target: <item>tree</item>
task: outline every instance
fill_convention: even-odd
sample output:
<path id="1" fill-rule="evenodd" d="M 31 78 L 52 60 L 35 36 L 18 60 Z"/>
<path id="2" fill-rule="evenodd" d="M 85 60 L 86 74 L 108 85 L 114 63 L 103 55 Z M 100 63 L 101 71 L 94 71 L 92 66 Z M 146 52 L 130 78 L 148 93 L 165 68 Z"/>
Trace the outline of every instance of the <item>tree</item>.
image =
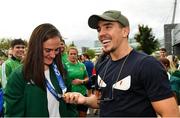
<path id="1" fill-rule="evenodd" d="M 150 55 L 151 53 L 159 49 L 160 43 L 157 41 L 159 40 L 154 38 L 156 37 L 152 35 L 152 28 L 147 27 L 149 26 L 139 25 L 138 27 L 139 31 L 136 35 L 135 33 L 135 37 L 134 37 L 139 44 L 141 44 L 136 48 L 139 50 L 141 50 L 146 53 Z"/>
<path id="2" fill-rule="evenodd" d="M 7 52 L 10 47 L 10 45 L 11 39 L 3 38 L 1 38 L 0 41 L 0 48 L 1 46 L 0 51 L 0 59 L 6 60 L 7 56 Z"/>
<path id="3" fill-rule="evenodd" d="M 74 41 L 72 41 L 72 43 L 68 46 L 71 47 L 76 47 L 74 43 Z"/>
<path id="4" fill-rule="evenodd" d="M 95 51 L 91 49 L 88 49 L 85 53 L 89 55 L 90 59 L 91 59 L 95 57 Z"/>
<path id="5" fill-rule="evenodd" d="M 72 47 L 73 47 L 77 48 L 75 44 L 74 45 L 74 41 L 72 41 L 71 44 L 67 45 L 66 46 L 66 51 L 67 51 Z"/>

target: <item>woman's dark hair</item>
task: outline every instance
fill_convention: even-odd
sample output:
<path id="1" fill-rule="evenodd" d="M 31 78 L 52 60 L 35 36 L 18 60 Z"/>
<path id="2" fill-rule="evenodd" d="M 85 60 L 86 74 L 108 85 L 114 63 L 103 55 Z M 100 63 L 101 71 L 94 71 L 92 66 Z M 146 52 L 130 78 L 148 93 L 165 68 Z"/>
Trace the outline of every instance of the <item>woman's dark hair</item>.
<path id="1" fill-rule="evenodd" d="M 25 58 L 24 65 L 24 69 L 23 67 L 24 72 L 24 76 L 25 80 L 26 80 L 30 82 L 32 81 L 38 86 L 44 90 L 45 90 L 45 82 L 44 67 L 43 50 L 43 43 L 49 39 L 58 36 L 60 39 L 61 41 L 62 37 L 60 33 L 56 27 L 51 24 L 47 23 L 46 23 L 38 26 L 34 29 L 31 35 L 28 46 L 27 54 Z M 62 63 L 61 58 L 61 54 L 59 53 L 55 58 L 54 60 L 57 65 L 58 68 L 62 75 L 64 74 L 63 66 Z"/>

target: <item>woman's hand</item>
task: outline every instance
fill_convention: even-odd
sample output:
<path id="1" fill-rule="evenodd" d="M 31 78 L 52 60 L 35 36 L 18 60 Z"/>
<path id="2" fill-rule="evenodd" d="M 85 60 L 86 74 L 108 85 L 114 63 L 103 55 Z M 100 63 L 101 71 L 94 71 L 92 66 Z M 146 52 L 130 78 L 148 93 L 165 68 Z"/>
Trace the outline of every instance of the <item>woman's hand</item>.
<path id="1" fill-rule="evenodd" d="M 64 94 L 63 99 L 64 99 L 66 103 L 77 104 L 86 104 L 86 97 L 81 94 L 82 93 L 74 92 L 68 92 Z"/>
<path id="2" fill-rule="evenodd" d="M 79 79 L 74 79 L 73 81 L 72 79 L 72 84 L 77 85 L 83 84 L 83 80 Z"/>

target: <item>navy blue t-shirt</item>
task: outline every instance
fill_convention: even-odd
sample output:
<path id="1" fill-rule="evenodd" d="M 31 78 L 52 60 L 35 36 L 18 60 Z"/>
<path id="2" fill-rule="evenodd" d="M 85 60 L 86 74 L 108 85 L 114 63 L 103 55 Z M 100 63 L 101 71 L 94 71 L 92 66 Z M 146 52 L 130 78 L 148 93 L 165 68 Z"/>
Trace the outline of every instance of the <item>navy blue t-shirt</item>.
<path id="1" fill-rule="evenodd" d="M 116 116 L 137 116 L 152 117 L 157 115 L 152 106 L 151 102 L 157 101 L 168 98 L 173 96 L 170 86 L 167 74 L 163 67 L 161 63 L 151 56 L 144 54 L 138 52 L 134 50 L 132 50 L 128 57 L 126 56 L 116 61 L 112 61 L 109 56 L 105 56 L 98 62 L 96 66 L 97 74 L 97 86 L 95 87 L 100 87 L 102 96 L 101 97 L 102 100 L 109 98 L 114 100 L 108 101 L 100 101 L 100 116 L 107 116 L 111 117 Z M 120 71 L 123 62 L 124 65 L 120 74 Z M 127 57 L 127 61 L 124 61 L 126 58 Z"/>

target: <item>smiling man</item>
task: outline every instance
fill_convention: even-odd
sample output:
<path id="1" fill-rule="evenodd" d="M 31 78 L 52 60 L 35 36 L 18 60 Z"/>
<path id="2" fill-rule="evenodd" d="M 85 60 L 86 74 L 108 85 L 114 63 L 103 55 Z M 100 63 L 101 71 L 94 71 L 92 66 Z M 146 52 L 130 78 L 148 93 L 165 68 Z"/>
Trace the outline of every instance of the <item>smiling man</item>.
<path id="1" fill-rule="evenodd" d="M 161 63 L 151 56 L 138 52 L 131 47 L 128 42 L 128 36 L 130 31 L 129 22 L 127 18 L 118 11 L 114 10 L 110 10 L 105 12 L 101 15 L 94 15 L 90 16 L 88 23 L 92 29 L 96 29 L 98 33 L 98 37 L 103 46 L 103 50 L 105 53 L 98 61 L 96 65 L 97 77 L 97 87 L 101 91 L 101 96 L 99 99 L 95 94 L 89 97 L 85 97 L 80 94 L 76 93 L 67 93 L 65 96 L 65 100 L 70 103 L 85 104 L 95 108 L 100 108 L 100 117 L 126 117 L 124 116 L 133 117 L 156 117 L 158 113 L 161 117 L 165 117 L 174 116 L 178 117 L 179 115 L 177 104 L 174 97 L 169 84 L 168 77 Z"/>
<path id="2" fill-rule="evenodd" d="M 15 39 L 11 41 L 11 55 L 2 65 L 2 66 L 0 70 L 0 75 L 2 76 L 0 76 L 2 80 L 2 85 L 4 89 L 7 82 L 7 79 L 8 77 L 14 69 L 20 65 L 23 58 L 25 54 L 25 42 L 21 39 Z"/>

